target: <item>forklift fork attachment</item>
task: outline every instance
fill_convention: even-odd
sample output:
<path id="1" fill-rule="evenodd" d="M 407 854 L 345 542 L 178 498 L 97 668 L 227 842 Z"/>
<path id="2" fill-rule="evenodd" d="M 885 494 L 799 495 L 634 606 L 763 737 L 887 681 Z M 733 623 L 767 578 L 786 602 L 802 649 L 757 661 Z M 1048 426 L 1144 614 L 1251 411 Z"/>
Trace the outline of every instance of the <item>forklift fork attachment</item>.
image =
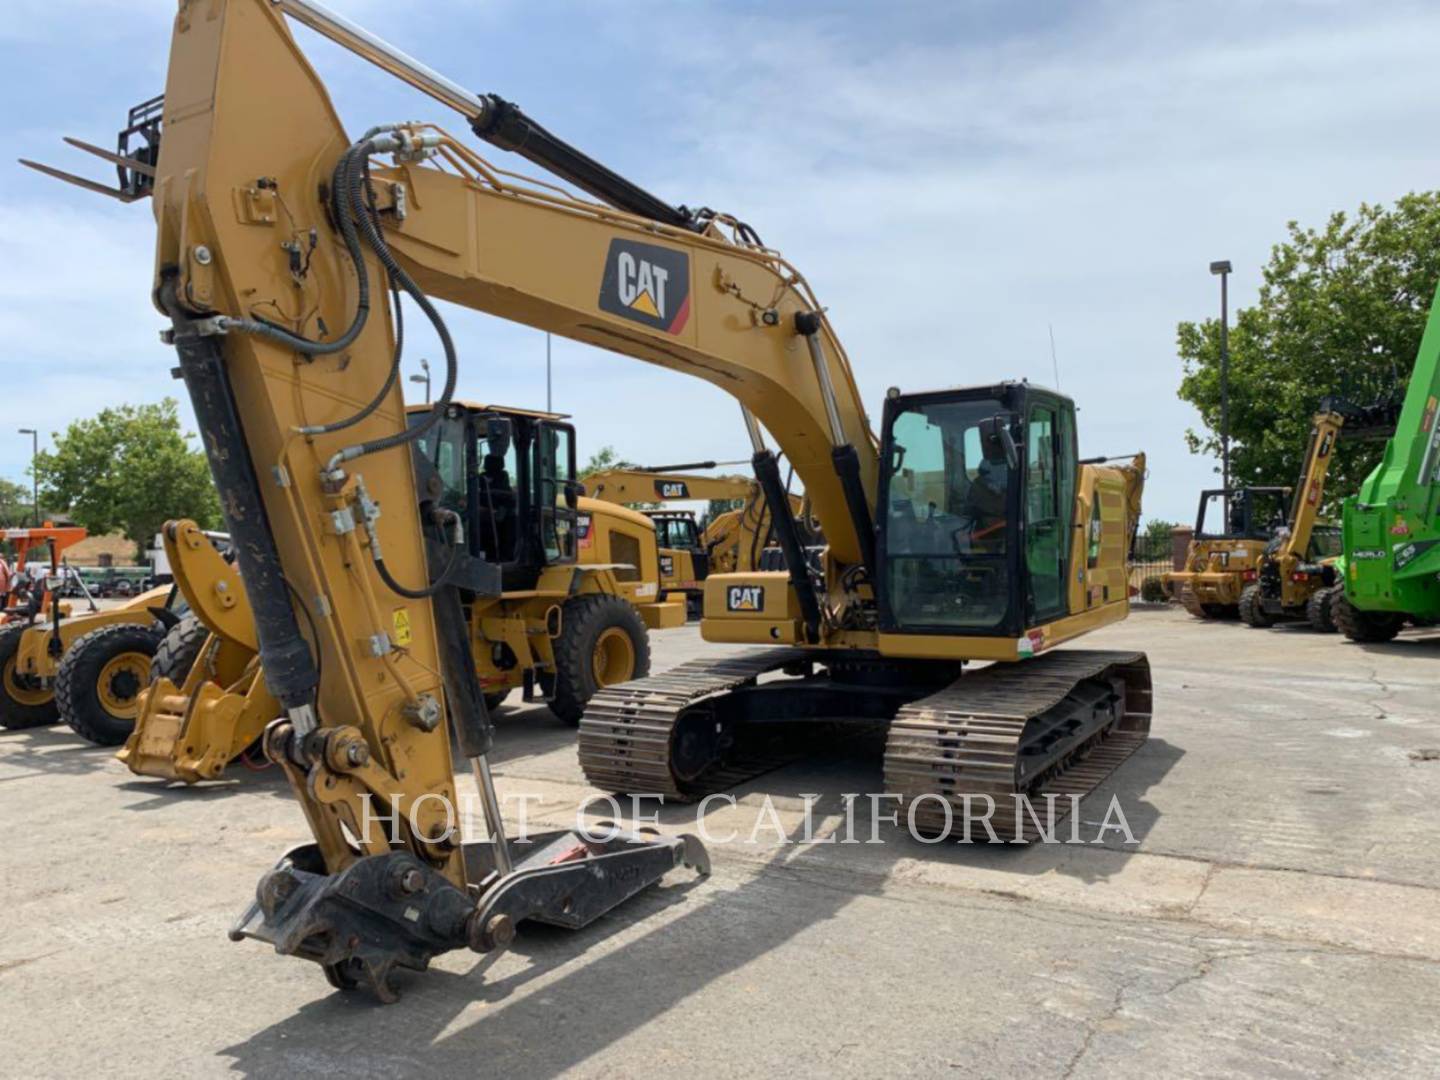
<path id="1" fill-rule="evenodd" d="M 112 187 L 27 159 L 20 159 L 21 164 L 54 178 L 125 203 L 134 202 L 153 194 L 161 137 L 163 99 L 162 95 L 143 102 L 129 110 L 126 127 L 118 133 L 115 152 L 108 151 L 76 138 L 64 136 L 65 143 L 117 166 L 118 183 Z M 132 149 L 132 139 L 141 143 Z"/>

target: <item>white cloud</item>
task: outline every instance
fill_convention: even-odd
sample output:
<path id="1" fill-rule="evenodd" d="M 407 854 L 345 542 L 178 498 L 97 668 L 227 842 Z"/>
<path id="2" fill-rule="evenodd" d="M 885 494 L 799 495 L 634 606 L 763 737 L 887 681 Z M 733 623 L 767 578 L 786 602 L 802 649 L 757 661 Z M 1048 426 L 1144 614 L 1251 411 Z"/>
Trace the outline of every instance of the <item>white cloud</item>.
<path id="1" fill-rule="evenodd" d="M 1188 457 L 1181 436 L 1194 414 L 1175 398 L 1174 323 L 1211 314 L 1218 298 L 1205 264 L 1223 256 L 1235 261 L 1234 302 L 1245 302 L 1287 218 L 1317 221 L 1330 211 L 1433 185 L 1428 143 L 1437 75 L 1429 54 L 1440 20 L 1427 5 L 1299 3 L 1208 5 L 1108 3 L 1058 10 L 1023 27 L 984 25 L 966 7 L 895 5 L 848 14 L 687 4 L 682 47 L 656 40 L 653 19 L 676 19 L 673 8 L 386 3 L 333 1 L 333 5 L 453 76 L 520 98 L 543 87 L 551 104 L 533 109 L 541 120 L 674 202 L 707 203 L 744 216 L 809 275 L 844 336 L 872 413 L 889 382 L 913 388 L 1022 377 L 1052 382 L 1047 324 L 1055 324 L 1062 387 L 1080 403 L 1085 451 L 1150 451 L 1149 514 L 1186 519 L 1212 465 Z M 99 199 L 57 188 L 0 205 L 0 323 L 14 359 L 60 392 L 0 404 L 0 423 L 37 415 L 47 431 L 110 400 L 150 400 L 175 391 L 149 302 L 151 228 L 147 208 L 98 206 Z M 609 442 L 628 458 L 651 461 L 744 455 L 744 439 L 732 401 L 708 384 L 565 342 L 556 342 L 556 408 L 575 412 L 584 452 Z M 461 388 L 471 399 L 543 405 L 543 335 L 459 311 L 451 315 L 465 358 Z M 336 49 L 302 34 L 352 127 L 402 115 L 455 119 Z M 79 16 L 75 69 L 106 56 L 105 33 L 134 13 L 130 0 L 21 0 L 7 33 L 52 41 Z M 114 103 L 82 95 L 58 105 L 55 121 L 114 116 L 148 89 L 174 3 L 161 0 L 125 33 L 156 36 L 154 49 L 136 51 L 142 72 Z M 53 121 L 39 105 L 10 129 L 29 156 L 49 156 L 28 129 Z M 0 473 L 17 476 L 25 455 L 0 432 Z M 410 355 L 436 354 L 421 338 Z"/>

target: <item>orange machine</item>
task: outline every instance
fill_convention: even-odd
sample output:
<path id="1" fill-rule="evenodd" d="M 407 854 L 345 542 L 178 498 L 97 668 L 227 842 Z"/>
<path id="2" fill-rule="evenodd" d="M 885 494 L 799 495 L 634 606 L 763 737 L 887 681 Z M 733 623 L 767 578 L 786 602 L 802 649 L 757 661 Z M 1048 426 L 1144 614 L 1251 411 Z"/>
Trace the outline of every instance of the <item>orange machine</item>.
<path id="1" fill-rule="evenodd" d="M 13 544 L 16 555 L 8 590 L 0 598 L 0 625 L 20 619 L 33 618 L 51 604 L 50 579 L 59 575 L 61 554 L 67 549 L 86 538 L 87 530 L 79 526 L 55 526 L 51 521 L 40 527 L 0 529 L 0 542 Z M 49 574 L 37 581 L 25 573 L 31 552 L 43 545 L 49 548 Z"/>

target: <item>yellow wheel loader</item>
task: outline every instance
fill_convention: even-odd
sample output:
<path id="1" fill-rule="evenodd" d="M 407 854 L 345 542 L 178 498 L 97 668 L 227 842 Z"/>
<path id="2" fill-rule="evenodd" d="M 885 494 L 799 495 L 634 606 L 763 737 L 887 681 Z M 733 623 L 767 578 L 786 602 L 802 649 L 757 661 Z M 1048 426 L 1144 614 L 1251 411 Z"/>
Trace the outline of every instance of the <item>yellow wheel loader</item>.
<path id="1" fill-rule="evenodd" d="M 480 682 L 490 707 L 498 705 L 510 691 L 521 688 L 527 701 L 542 697 L 556 717 L 575 726 L 589 698 L 601 687 L 648 674 L 650 653 L 647 631 L 684 625 L 685 601 L 664 598 L 656 525 L 645 515 L 583 496 L 577 477 L 574 430 L 563 415 L 457 402 L 416 441 L 418 468 L 432 476 L 440 491 L 439 505 L 463 522 L 469 555 L 499 569 L 501 592 L 490 597 L 467 589 L 462 596 Z M 427 408 L 411 408 L 412 424 L 424 424 L 431 414 Z"/>
<path id="2" fill-rule="evenodd" d="M 116 608 L 74 615 L 56 599 L 51 599 L 48 621 L 27 624 L 17 621 L 0 629 L 0 728 L 17 729 L 66 721 L 79 735 L 105 746 L 122 741 L 136 715 L 138 695 L 147 682 L 149 661 L 164 634 L 166 625 L 177 617 L 172 611 L 172 590 L 166 586 L 142 594 Z M 57 576 L 44 593 L 57 598 L 62 577 Z"/>
<path id="3" fill-rule="evenodd" d="M 135 774 L 191 783 L 219 777 L 229 763 L 255 746 L 266 726 L 281 712 L 260 674 L 254 614 L 234 563 L 222 556 L 194 521 L 168 522 L 160 534 L 178 591 L 184 598 L 189 613 L 171 627 L 159 645 L 148 672 L 146 691 L 140 695 L 137 720 L 117 756 Z"/>
<path id="4" fill-rule="evenodd" d="M 1260 561 L 1267 547 L 1285 525 L 1287 505 L 1293 490 L 1288 487 L 1257 487 L 1206 490 L 1201 493 L 1195 529 L 1185 557 L 1185 570 L 1162 574 L 1162 584 L 1172 598 L 1179 601 L 1192 616 L 1203 619 L 1238 619 L 1239 605 L 1246 586 L 1257 580 Z"/>
<path id="5" fill-rule="evenodd" d="M 332 984 L 394 998 L 391 976 L 453 948 L 501 949 L 526 919 L 582 927 L 683 862 L 705 869 L 706 853 L 694 838 L 566 832 L 507 843 L 488 757 L 492 738 L 464 603 L 504 593 L 503 566 L 476 556 L 464 513 L 444 504 L 446 483 L 414 473 L 413 445 L 438 446 L 455 422 L 458 353 L 434 297 L 705 379 L 740 401 L 786 570 L 708 576 L 703 637 L 755 647 L 599 690 L 581 718 L 580 761 L 603 788 L 693 800 L 755 774 L 845 724 L 886 728 L 885 782 L 917 829 L 945 833 L 976 797 L 999 803 L 992 823 L 1032 836 L 1020 799 L 1083 794 L 1142 745 L 1150 726 L 1151 686 L 1146 655 L 1062 647 L 1128 615 L 1127 553 L 1144 467 L 1080 459 L 1074 402 L 1024 382 L 889 393 L 874 436 L 844 349 L 805 278 L 736 217 L 669 205 L 557 138 L 506 99 L 467 91 L 309 0 L 185 0 L 175 22 L 164 102 L 141 105 L 120 140 L 121 199 L 152 198 L 158 228 L 154 288 L 202 432 L 251 607 L 267 686 L 283 713 L 264 733 L 263 752 L 284 771 L 315 838 L 269 869 L 231 934 L 319 964 Z M 591 200 L 490 164 L 462 140 L 426 123 L 396 123 L 347 134 L 286 20 L 291 16 L 460 112 L 477 136 L 548 169 Z M 398 383 L 398 314 L 404 302 L 421 311 L 440 339 L 447 372 L 430 413 L 407 424 Z M 479 790 L 490 841 L 465 841 L 447 817 L 457 791 L 448 727 L 454 730 Z M 816 559 L 804 552 L 766 431 L 795 468 L 828 542 Z M 581 508 L 558 484 L 537 502 L 557 551 Z"/>
<path id="6" fill-rule="evenodd" d="M 439 505 L 463 520 L 469 553 L 500 568 L 503 592 L 495 596 L 466 595 L 463 600 L 477 672 L 486 704 L 493 711 L 517 688 L 527 700 L 543 699 L 554 715 L 573 726 L 596 689 L 648 673 L 650 652 L 648 631 L 684 625 L 684 603 L 661 600 L 655 526 L 642 514 L 576 495 L 573 428 L 562 415 L 493 406 L 453 404 L 440 424 L 416 441 L 417 470 L 440 491 Z M 252 615 L 234 567 L 218 557 L 193 522 L 174 522 L 162 532 L 167 556 L 192 612 L 162 644 L 139 722 L 120 757 L 134 773 L 190 783 L 220 778 L 228 764 L 250 749 L 279 711 L 260 670 Z M 409 415 L 422 423 L 429 410 L 414 406 Z"/>

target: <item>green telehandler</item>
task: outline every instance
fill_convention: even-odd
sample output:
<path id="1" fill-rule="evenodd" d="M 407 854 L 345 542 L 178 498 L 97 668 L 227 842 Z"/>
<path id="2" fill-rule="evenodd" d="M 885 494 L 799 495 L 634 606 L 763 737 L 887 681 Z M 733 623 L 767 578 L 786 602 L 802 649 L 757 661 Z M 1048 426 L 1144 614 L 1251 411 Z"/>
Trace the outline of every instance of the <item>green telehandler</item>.
<path id="1" fill-rule="evenodd" d="M 1440 293 L 1437 289 L 1395 432 L 1387 443 L 1382 460 L 1343 506 L 1343 592 L 1334 599 L 1333 615 L 1337 628 L 1353 641 L 1380 642 L 1392 639 L 1408 621 L 1423 625 L 1440 620 L 1440 422 Z"/>

